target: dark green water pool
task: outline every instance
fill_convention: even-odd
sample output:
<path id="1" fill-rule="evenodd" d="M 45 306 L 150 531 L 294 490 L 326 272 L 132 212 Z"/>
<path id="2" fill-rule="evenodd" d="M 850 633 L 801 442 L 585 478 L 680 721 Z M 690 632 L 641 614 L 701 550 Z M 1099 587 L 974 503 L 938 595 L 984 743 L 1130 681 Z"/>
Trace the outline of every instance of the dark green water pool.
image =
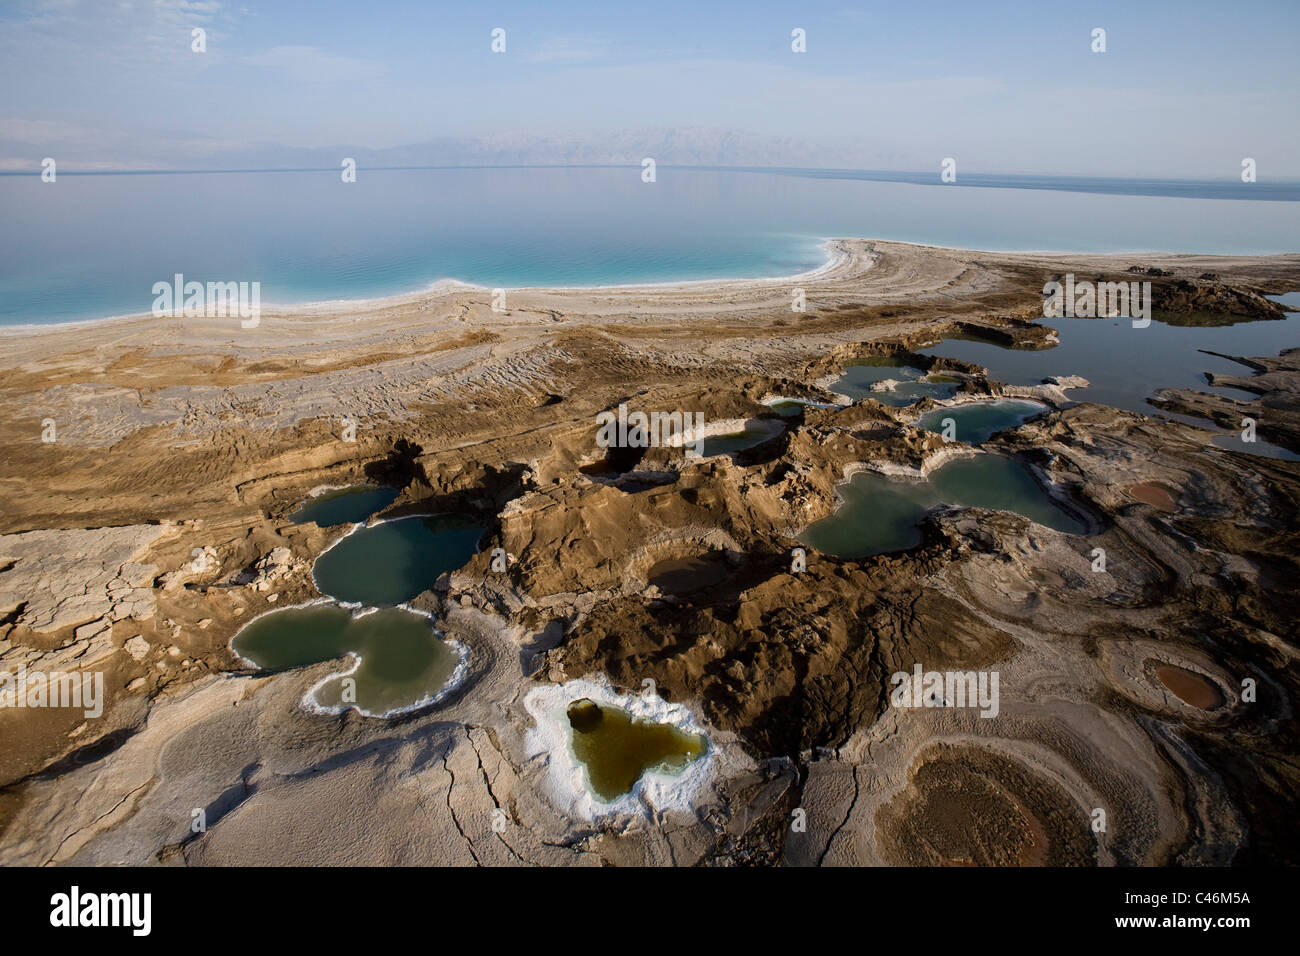
<path id="1" fill-rule="evenodd" d="M 769 407 L 779 415 L 786 418 L 796 417 L 803 413 L 807 403 L 791 399 L 773 402 Z"/>
<path id="2" fill-rule="evenodd" d="M 332 603 L 272 611 L 249 623 L 232 641 L 232 650 L 260 667 L 270 669 L 290 668 L 339 658 L 351 652 L 361 658 L 354 671 L 331 676 L 314 689 L 314 703 L 330 710 L 354 705 L 364 713 L 378 715 L 403 710 L 429 700 L 445 686 L 456 671 L 460 658 L 457 650 L 439 637 L 426 616 L 394 607 L 358 614 Z"/>
<path id="3" fill-rule="evenodd" d="M 706 437 L 703 441 L 701 455 L 707 457 L 743 450 L 757 445 L 773 436 L 772 432 L 746 429 L 741 431 L 727 434 Z"/>
<path id="4" fill-rule="evenodd" d="M 460 568 L 475 554 L 486 527 L 480 522 L 458 515 L 436 515 L 396 519 L 357 529 L 321 555 L 315 563 L 313 574 L 318 590 L 340 601 L 374 606 L 399 605 L 430 589 L 442 573 Z"/>
<path id="5" fill-rule="evenodd" d="M 349 523 L 362 522 L 392 504 L 400 493 L 400 489 L 384 486 L 362 485 L 326 492 L 310 499 L 289 516 L 291 521 L 299 524 L 313 522 L 323 527 Z"/>
<path id="6" fill-rule="evenodd" d="M 1048 527 L 1071 534 L 1083 533 L 1087 526 L 1057 504 L 1024 466 L 1009 458 L 991 454 L 953 460 L 932 472 L 926 479 L 893 478 L 862 471 L 838 489 L 845 502 L 835 513 L 813 524 L 800 536 L 800 540 L 823 553 L 851 558 L 905 550 L 921 543 L 921 521 L 928 511 L 943 504 L 1014 511 Z"/>

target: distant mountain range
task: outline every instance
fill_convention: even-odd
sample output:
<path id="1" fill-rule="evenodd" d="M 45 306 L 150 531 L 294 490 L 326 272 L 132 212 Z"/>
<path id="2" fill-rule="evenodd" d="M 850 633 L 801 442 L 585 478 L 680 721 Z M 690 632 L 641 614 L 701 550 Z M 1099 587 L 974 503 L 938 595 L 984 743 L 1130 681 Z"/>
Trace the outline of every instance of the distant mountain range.
<path id="1" fill-rule="evenodd" d="M 782 167 L 810 177 L 938 185 L 941 157 L 883 148 L 879 143 L 846 140 L 834 143 L 765 135 L 742 130 L 685 127 L 630 129 L 604 134 L 503 132 L 477 137 L 444 137 L 396 147 L 372 148 L 354 144 L 309 148 L 265 144 L 243 145 L 179 132 L 159 137 L 169 143 L 165 149 L 144 150 L 134 138 L 111 130 L 95 137 L 91 131 L 53 128 L 6 137 L 0 127 L 0 173 L 40 173 L 42 157 L 55 157 L 60 173 L 86 171 L 338 169 L 344 157 L 354 159 L 360 168 L 442 166 L 640 165 L 643 158 L 653 157 L 660 166 L 724 167 L 757 169 Z M 1295 179 L 1245 184 L 1233 176 L 1214 179 L 1142 179 L 979 171 L 969 163 L 959 171 L 959 184 L 967 187 L 1024 188 L 1112 194 L 1285 201 L 1300 202 L 1300 184 Z"/>

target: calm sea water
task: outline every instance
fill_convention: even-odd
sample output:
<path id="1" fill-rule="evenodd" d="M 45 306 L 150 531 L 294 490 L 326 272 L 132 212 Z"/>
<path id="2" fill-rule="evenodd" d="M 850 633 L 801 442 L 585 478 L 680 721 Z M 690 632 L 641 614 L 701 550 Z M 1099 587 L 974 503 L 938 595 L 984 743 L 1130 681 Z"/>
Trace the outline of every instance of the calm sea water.
<path id="1" fill-rule="evenodd" d="M 1037 178 L 986 177 L 948 186 L 863 180 L 841 171 L 755 171 L 660 168 L 657 183 L 642 183 L 638 168 L 361 169 L 356 183 L 342 184 L 337 171 L 78 176 L 62 173 L 53 185 L 34 175 L 0 176 L 0 204 L 6 227 L 0 234 L 0 324 L 61 322 L 150 310 L 153 284 L 181 272 L 189 281 L 260 281 L 263 304 L 371 297 L 413 291 L 450 277 L 483 286 L 586 285 L 789 275 L 823 263 L 823 237 L 860 236 L 990 250 L 1130 251 L 1153 250 L 1234 254 L 1300 252 L 1300 185 L 1249 192 L 1222 184 L 1169 184 Z M 1277 197 L 1263 201 L 1207 197 L 1238 195 Z"/>
<path id="2" fill-rule="evenodd" d="M 1222 394 L 1241 401 L 1258 400 L 1254 393 L 1208 385 L 1207 372 L 1249 378 L 1253 370 L 1220 355 L 1275 356 L 1283 349 L 1300 346 L 1300 314 L 1292 314 L 1281 320 L 1246 321 L 1216 326 L 1175 325 L 1159 319 L 1146 328 L 1134 329 L 1130 319 L 1084 319 L 1064 317 L 1043 318 L 1041 322 L 1059 331 L 1060 344 L 1047 350 L 1015 350 L 984 342 L 949 339 L 937 346 L 920 350 L 925 354 L 957 359 L 985 366 L 993 378 L 1007 385 L 1038 385 L 1047 376 L 1081 375 L 1091 384 L 1070 394 L 1073 399 L 1108 405 L 1147 415 L 1159 414 L 1185 421 L 1198 421 L 1158 410 L 1146 400 L 1157 388 L 1184 388 Z"/>
<path id="3" fill-rule="evenodd" d="M 985 342 L 951 339 L 921 351 L 926 354 L 957 359 L 984 366 L 992 378 L 1005 384 L 1034 386 L 1049 376 L 1081 375 L 1090 386 L 1070 391 L 1071 400 L 1102 404 L 1147 415 L 1161 416 L 1201 427 L 1215 427 L 1209 421 L 1157 408 L 1147 400 L 1157 388 L 1178 388 L 1214 393 L 1245 403 L 1242 414 L 1266 418 L 1256 393 L 1208 383 L 1208 372 L 1249 379 L 1253 370 L 1222 355 L 1276 357 L 1283 349 L 1300 347 L 1300 314 L 1293 313 L 1281 320 L 1240 321 L 1221 325 L 1171 325 L 1172 320 L 1231 321 L 1229 316 L 1159 316 L 1147 328 L 1133 329 L 1131 319 L 1043 318 L 1041 322 L 1059 331 L 1060 344 L 1047 350 L 1016 350 Z M 1262 440 L 1245 445 L 1238 437 L 1226 436 L 1215 444 L 1242 452 L 1299 461 L 1300 455 Z M 1292 305 L 1299 296 L 1272 297 Z"/>

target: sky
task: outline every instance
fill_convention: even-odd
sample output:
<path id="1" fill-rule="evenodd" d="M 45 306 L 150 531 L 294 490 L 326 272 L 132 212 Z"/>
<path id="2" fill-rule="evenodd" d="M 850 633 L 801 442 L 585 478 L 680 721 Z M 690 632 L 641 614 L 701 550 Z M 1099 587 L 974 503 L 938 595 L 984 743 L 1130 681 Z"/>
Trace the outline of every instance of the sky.
<path id="1" fill-rule="evenodd" d="M 628 143 L 627 163 L 640 163 L 634 130 L 734 130 L 796 143 L 811 164 L 924 169 L 956 156 L 963 171 L 1189 178 L 1236 178 L 1244 157 L 1256 159 L 1259 178 L 1300 179 L 1300 1 L 1141 2 L 787 2 L 499 3 L 171 0 L 0 0 L 0 166 L 36 169 L 43 156 L 63 157 L 67 168 L 166 168 L 234 156 L 256 147 L 393 147 L 445 138 L 509 136 Z M 206 29 L 207 52 L 191 51 L 191 29 Z M 506 52 L 490 51 L 492 29 L 506 30 Z M 805 30 L 807 53 L 791 51 L 791 30 Z M 1106 53 L 1091 51 L 1093 28 L 1106 30 Z"/>

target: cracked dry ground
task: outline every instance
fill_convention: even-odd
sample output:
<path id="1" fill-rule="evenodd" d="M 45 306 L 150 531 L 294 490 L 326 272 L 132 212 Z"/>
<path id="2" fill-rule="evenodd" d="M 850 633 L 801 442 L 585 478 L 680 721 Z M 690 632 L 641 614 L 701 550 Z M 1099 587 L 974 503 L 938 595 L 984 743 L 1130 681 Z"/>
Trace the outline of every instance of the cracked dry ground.
<path id="1" fill-rule="evenodd" d="M 0 588 L 6 599 L 2 663 L 103 670 L 110 695 L 103 719 L 47 709 L 0 713 L 0 861 L 7 863 L 881 864 L 1099 864 L 1296 862 L 1296 669 L 1298 465 L 1218 450 L 1200 430 L 1088 404 L 1072 405 L 1055 385 L 1030 391 L 1053 410 L 985 447 L 1018 457 L 1075 504 L 1089 532 L 1066 536 L 1009 513 L 953 508 L 927 518 L 922 545 L 906 553 L 843 561 L 809 552 L 806 572 L 790 571 L 796 533 L 835 508 L 835 485 L 861 464 L 923 470 L 953 450 L 910 425 L 930 404 L 894 410 L 872 402 L 804 413 L 785 433 L 748 451 L 694 463 L 664 448 L 600 465 L 593 416 L 611 406 L 701 410 L 709 422 L 760 417 L 768 394 L 831 398 L 814 386 L 856 355 L 918 348 L 945 333 L 973 331 L 1031 348 L 1050 340 L 1032 318 L 1045 272 L 1122 273 L 1130 259 L 999 256 L 862 243 L 864 263 L 809 289 L 810 314 L 792 320 L 776 292 L 743 286 L 712 311 L 705 292 L 682 293 L 672 313 L 649 292 L 570 301 L 555 291 L 521 294 L 511 315 L 495 316 L 468 291 L 374 315 L 362 331 L 327 322 L 314 341 L 220 348 L 169 329 L 149 343 L 129 328 L 76 346 L 42 339 L 5 361 Z M 309 565 L 340 533 L 285 518 L 313 487 L 385 480 L 403 488 L 386 515 L 460 509 L 491 524 L 483 553 L 416 600 L 472 651 L 470 678 L 438 707 L 388 720 L 309 714 L 299 700 L 336 662 L 271 675 L 247 670 L 229 651 L 229 638 L 255 613 L 317 597 Z M 690 808 L 585 821 L 568 815 L 527 741 L 529 688 L 591 674 L 635 693 L 649 677 L 664 697 L 690 705 L 710 732 L 718 765 Z M 1182 282 L 1165 297 L 1236 302 L 1300 285 L 1300 262 L 1293 256 L 1256 260 L 1144 256 Z M 967 710 L 890 708 L 890 675 L 920 663 L 928 670 L 995 668 L 1002 678 L 998 717 Z M 1300 362 L 1292 354 L 1253 357 L 1235 384 L 1259 394 L 1263 438 L 1300 448 Z M 648 583 L 658 562 L 720 552 L 726 573 L 709 587 L 674 597 Z M 1241 408 L 1204 392 L 1163 391 L 1162 406 L 1234 425 Z M 1168 666 L 1188 670 L 1216 688 L 1215 706 L 1193 707 L 1157 679 Z M 971 367 L 945 361 L 965 397 L 1012 394 Z M 46 414 L 68 424 L 52 447 L 23 436 Z M 339 417 L 358 421 L 356 443 L 338 440 Z M 1144 501 L 1143 486 L 1164 488 L 1173 508 Z M 510 554 L 507 574 L 490 571 L 490 548 Z M 214 559 L 200 571 L 191 562 L 206 547 Z"/>

